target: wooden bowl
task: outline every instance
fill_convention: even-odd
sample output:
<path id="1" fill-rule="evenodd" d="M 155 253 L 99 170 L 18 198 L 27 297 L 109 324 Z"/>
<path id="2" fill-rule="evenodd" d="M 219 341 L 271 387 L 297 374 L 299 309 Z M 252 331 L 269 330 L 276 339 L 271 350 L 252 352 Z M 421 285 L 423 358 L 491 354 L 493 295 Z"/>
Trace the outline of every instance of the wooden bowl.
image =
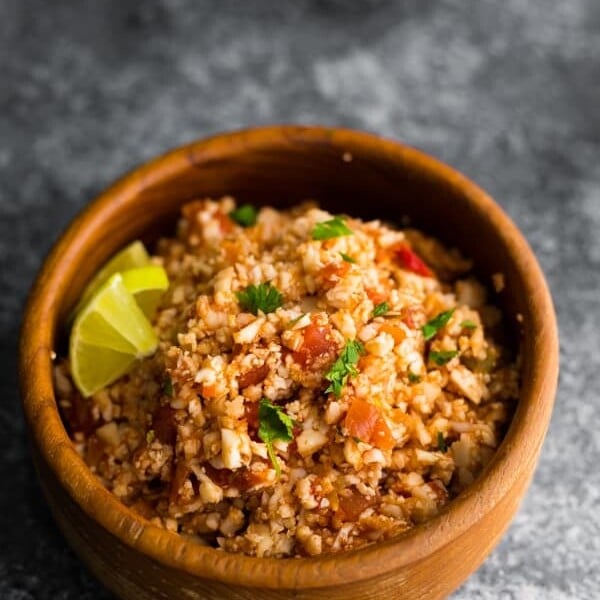
<path id="1" fill-rule="evenodd" d="M 56 520 L 71 545 L 98 578 L 121 598 L 136 600 L 163 598 L 265 599 L 440 598 L 452 591 L 484 560 L 508 526 L 531 479 L 550 418 L 558 371 L 557 328 L 551 299 L 544 277 L 527 243 L 508 217 L 481 189 L 454 170 L 419 151 L 390 140 L 355 131 L 317 127 L 275 126 L 221 135 L 177 149 L 133 171 L 102 194 L 67 229 L 46 260 L 32 290 L 25 314 L 20 347 L 20 375 L 23 401 L 40 481 Z M 517 335 L 522 359 L 522 389 L 519 404 L 505 439 L 483 474 L 438 516 L 395 539 L 337 555 L 296 559 L 252 558 L 211 549 L 150 524 L 127 508 L 102 486 L 75 451 L 58 413 L 52 382 L 52 356 L 67 317 L 87 281 L 106 259 L 134 238 L 154 239 L 158 231 L 171 232 L 180 205 L 192 198 L 230 194 L 242 201 L 286 207 L 310 196 L 331 210 L 368 218 L 376 217 L 398 221 L 407 215 L 415 225 L 457 247 L 475 260 L 478 274 L 488 281 L 492 273 L 503 272 L 507 285 L 498 300 Z"/>

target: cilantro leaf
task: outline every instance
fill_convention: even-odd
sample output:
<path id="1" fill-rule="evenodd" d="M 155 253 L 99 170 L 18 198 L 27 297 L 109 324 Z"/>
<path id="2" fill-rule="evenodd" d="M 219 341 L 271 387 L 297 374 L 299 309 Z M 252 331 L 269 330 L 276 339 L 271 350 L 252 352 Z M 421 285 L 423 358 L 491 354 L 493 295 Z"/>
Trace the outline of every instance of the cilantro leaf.
<path id="1" fill-rule="evenodd" d="M 312 232 L 312 240 L 326 240 L 334 238 L 341 237 L 353 234 L 352 230 L 347 227 L 343 218 L 339 216 L 337 216 L 329 220 L 321 222 L 316 224 Z"/>
<path id="2" fill-rule="evenodd" d="M 448 447 L 445 439 L 442 433 L 438 431 L 437 434 L 437 444 L 438 450 L 444 453 L 448 452 Z"/>
<path id="3" fill-rule="evenodd" d="M 288 322 L 287 327 L 287 328 L 291 328 L 299 322 L 306 314 L 307 313 L 302 313 L 301 315 L 295 318 Z"/>
<path id="4" fill-rule="evenodd" d="M 345 346 L 340 355 L 324 378 L 330 382 L 330 384 L 325 391 L 327 393 L 333 392 L 336 397 L 340 397 L 342 389 L 350 375 L 356 375 L 358 371 L 356 367 L 361 355 L 365 352 L 362 343 L 356 341 L 348 341 Z"/>
<path id="5" fill-rule="evenodd" d="M 477 328 L 477 323 L 472 320 L 464 320 L 464 321 L 460 323 L 460 326 L 465 329 L 469 330 L 473 330 Z"/>
<path id="6" fill-rule="evenodd" d="M 257 211 L 255 207 L 249 204 L 245 204 L 233 210 L 229 213 L 229 217 L 234 221 L 243 227 L 248 227 L 252 226 L 256 223 L 257 217 Z"/>
<path id="7" fill-rule="evenodd" d="M 151 429 L 147 431 L 146 436 L 146 441 L 147 445 L 151 445 L 154 440 L 156 436 L 154 429 Z"/>
<path id="8" fill-rule="evenodd" d="M 356 260 L 350 256 L 342 252 L 339 252 L 340 255 L 344 261 L 349 263 L 354 264 L 356 263 Z"/>
<path id="9" fill-rule="evenodd" d="M 172 381 L 169 375 L 166 375 L 162 383 L 162 390 L 164 394 L 170 397 L 173 397 L 174 392 L 173 385 Z"/>
<path id="10" fill-rule="evenodd" d="M 410 383 L 419 383 L 421 380 L 421 376 L 410 371 L 408 374 L 408 379 Z"/>
<path id="11" fill-rule="evenodd" d="M 282 305 L 283 301 L 283 295 L 268 282 L 257 285 L 250 285 L 243 290 L 235 293 L 241 306 L 245 310 L 257 315 L 259 310 L 266 314 L 274 311 Z"/>
<path id="12" fill-rule="evenodd" d="M 381 316 L 385 314 L 390 310 L 389 307 L 388 303 L 384 301 L 383 303 L 377 304 L 374 308 L 372 313 L 373 317 L 376 317 Z"/>
<path id="13" fill-rule="evenodd" d="M 271 403 L 266 398 L 262 398 L 259 403 L 259 408 L 258 412 L 259 424 L 258 435 L 261 440 L 266 444 L 269 457 L 279 478 L 281 470 L 277 456 L 273 447 L 273 442 L 278 440 L 285 441 L 292 441 L 293 437 L 293 420 L 279 407 Z"/>
<path id="14" fill-rule="evenodd" d="M 433 362 L 439 366 L 442 366 L 458 355 L 458 351 L 454 350 L 455 351 L 434 351 L 432 350 L 429 354 L 429 359 Z"/>
<path id="15" fill-rule="evenodd" d="M 441 329 L 447 324 L 455 310 L 454 307 L 453 309 L 443 312 L 439 314 L 435 317 L 426 323 L 422 328 L 423 335 L 425 340 L 429 340 L 435 336 L 437 332 Z"/>

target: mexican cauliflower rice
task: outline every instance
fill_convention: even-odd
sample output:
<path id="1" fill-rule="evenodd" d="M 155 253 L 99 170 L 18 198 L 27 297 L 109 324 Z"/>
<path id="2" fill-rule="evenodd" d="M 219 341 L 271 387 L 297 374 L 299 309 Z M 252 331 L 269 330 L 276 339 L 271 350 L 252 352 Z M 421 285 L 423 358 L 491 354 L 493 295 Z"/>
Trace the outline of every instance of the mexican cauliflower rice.
<path id="1" fill-rule="evenodd" d="M 396 229 L 385 223 L 330 215 L 310 202 L 287 211 L 239 206 L 229 197 L 217 201 L 201 200 L 184 205 L 176 237 L 159 241 L 153 261 L 166 269 L 171 283 L 153 323 L 161 341 L 154 356 L 139 361 L 129 374 L 87 399 L 79 395 L 70 378 L 68 359 L 57 362 L 55 377 L 60 406 L 74 442 L 89 467 L 122 502 L 156 525 L 222 549 L 257 556 L 290 557 L 341 551 L 394 536 L 434 515 L 477 476 L 497 448 L 518 394 L 517 368 L 502 340 L 501 314 L 487 302 L 485 287 L 467 275 L 471 263 L 418 231 Z"/>

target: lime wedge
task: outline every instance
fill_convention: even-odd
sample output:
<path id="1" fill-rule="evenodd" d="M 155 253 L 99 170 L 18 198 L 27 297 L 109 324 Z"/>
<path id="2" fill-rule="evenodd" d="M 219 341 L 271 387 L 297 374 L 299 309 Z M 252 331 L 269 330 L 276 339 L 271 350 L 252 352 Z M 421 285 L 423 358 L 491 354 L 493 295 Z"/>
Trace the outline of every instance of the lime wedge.
<path id="1" fill-rule="evenodd" d="M 150 264 L 150 258 L 142 242 L 137 240 L 127 246 L 115 255 L 107 262 L 104 265 L 85 288 L 77 305 L 73 312 L 72 316 L 76 315 L 81 310 L 94 294 L 110 277 L 116 273 L 131 269 L 145 266 Z"/>
<path id="2" fill-rule="evenodd" d="M 77 316 L 73 325 L 70 338 L 69 355 L 73 380 L 82 394 L 87 397 L 117 379 L 128 371 L 137 359 L 151 355 L 156 350 L 158 339 L 150 323 L 125 285 L 121 274 L 116 273 L 96 292 Z"/>
<path id="3" fill-rule="evenodd" d="M 137 303 L 149 320 L 153 319 L 162 297 L 170 284 L 165 271 L 162 267 L 151 265 L 124 271 L 121 274 L 125 288 L 133 295 Z"/>

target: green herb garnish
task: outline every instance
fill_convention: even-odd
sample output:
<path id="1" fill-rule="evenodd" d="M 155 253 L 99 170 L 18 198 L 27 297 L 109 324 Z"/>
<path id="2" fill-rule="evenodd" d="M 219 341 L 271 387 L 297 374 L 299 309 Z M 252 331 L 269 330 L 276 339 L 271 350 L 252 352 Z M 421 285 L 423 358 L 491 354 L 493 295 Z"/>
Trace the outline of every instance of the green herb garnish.
<path id="1" fill-rule="evenodd" d="M 256 222 L 258 213 L 255 207 L 249 204 L 245 204 L 229 212 L 229 217 L 234 221 L 243 227 L 248 227 L 253 226 Z"/>
<path id="2" fill-rule="evenodd" d="M 152 429 L 150 429 L 146 434 L 146 439 L 147 445 L 151 445 L 155 438 L 155 431 Z"/>
<path id="3" fill-rule="evenodd" d="M 164 394 L 170 397 L 173 397 L 174 392 L 173 385 L 171 378 L 167 375 L 163 381 L 162 386 L 162 390 Z"/>
<path id="4" fill-rule="evenodd" d="M 352 230 L 347 227 L 343 218 L 339 216 L 337 216 L 327 221 L 321 222 L 316 224 L 312 232 L 312 240 L 325 240 L 354 234 Z"/>
<path id="5" fill-rule="evenodd" d="M 458 355 L 458 351 L 454 350 L 455 351 L 434 351 L 432 350 L 429 354 L 429 359 L 433 362 L 439 366 L 442 366 Z"/>
<path id="6" fill-rule="evenodd" d="M 304 317 L 306 313 L 302 313 L 301 315 L 293 319 L 287 324 L 287 328 L 291 328 L 297 323 Z"/>
<path id="7" fill-rule="evenodd" d="M 372 313 L 373 317 L 376 317 L 381 316 L 385 314 L 390 310 L 389 307 L 388 303 L 384 301 L 383 303 L 377 304 L 374 308 Z"/>
<path id="8" fill-rule="evenodd" d="M 261 311 L 266 314 L 274 311 L 283 304 L 283 295 L 268 282 L 257 285 L 250 285 L 243 290 L 235 293 L 242 308 L 256 315 Z"/>
<path id="9" fill-rule="evenodd" d="M 342 252 L 339 252 L 340 255 L 344 261 L 349 263 L 354 264 L 356 263 L 356 260 L 350 256 Z"/>
<path id="10" fill-rule="evenodd" d="M 471 320 L 464 320 L 464 321 L 460 323 L 460 326 L 465 329 L 472 330 L 476 329 L 478 325 L 477 324 L 477 323 Z"/>
<path id="11" fill-rule="evenodd" d="M 272 463 L 278 478 L 281 474 L 281 470 L 278 459 L 273 448 L 273 442 L 279 440 L 288 442 L 293 440 L 293 420 L 279 407 L 270 403 L 268 399 L 262 398 L 259 403 L 259 408 L 258 412 L 259 424 L 258 435 L 261 440 L 266 444 L 269 457 Z"/>
<path id="12" fill-rule="evenodd" d="M 413 383 L 417 383 L 421 381 L 421 376 L 412 372 L 409 372 L 408 374 L 408 378 L 409 382 Z"/>
<path id="13" fill-rule="evenodd" d="M 444 453 L 446 453 L 448 449 L 448 447 L 445 439 L 444 438 L 443 433 L 438 431 L 437 436 L 437 444 L 438 450 Z"/>
<path id="14" fill-rule="evenodd" d="M 336 397 L 340 397 L 342 389 L 350 375 L 356 375 L 358 371 L 356 367 L 361 355 L 365 352 L 362 343 L 356 341 L 348 341 L 345 346 L 340 355 L 326 375 L 325 378 L 331 383 L 325 391 L 326 393 L 333 392 Z"/>
<path id="15" fill-rule="evenodd" d="M 453 309 L 443 312 L 439 314 L 435 317 L 426 323 L 422 328 L 423 335 L 425 340 L 429 340 L 434 337 L 439 330 L 447 324 L 455 310 L 454 307 Z"/>

